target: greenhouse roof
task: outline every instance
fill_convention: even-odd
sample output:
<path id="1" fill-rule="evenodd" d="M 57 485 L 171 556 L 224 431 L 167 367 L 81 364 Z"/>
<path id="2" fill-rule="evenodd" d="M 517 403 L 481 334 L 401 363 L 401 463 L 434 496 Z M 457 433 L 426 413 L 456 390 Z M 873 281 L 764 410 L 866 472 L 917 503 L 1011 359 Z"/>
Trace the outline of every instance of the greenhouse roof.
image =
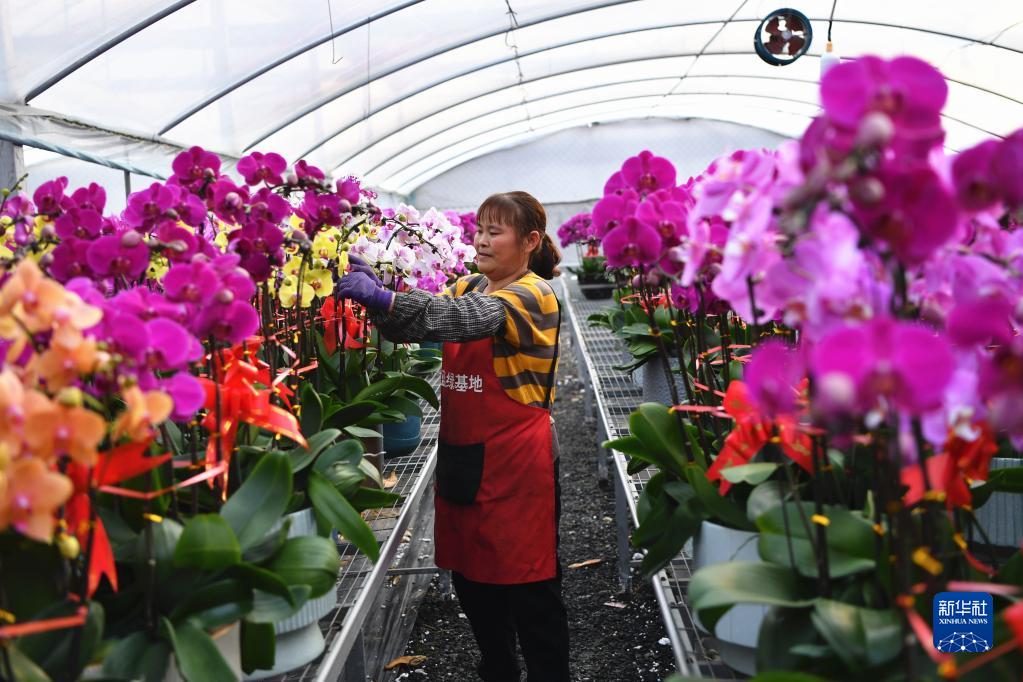
<path id="1" fill-rule="evenodd" d="M 752 39 L 760 19 L 786 3 L 745 0 L 688 3 L 681 0 L 289 0 L 91 0 L 0 1 L 0 134 L 10 139 L 39 140 L 161 172 L 174 148 L 197 144 L 232 158 L 253 150 L 274 150 L 293 160 L 302 156 L 336 174 L 358 174 L 374 186 L 404 194 L 451 167 L 488 152 L 587 123 L 652 117 L 712 119 L 746 124 L 790 136 L 798 135 L 817 111 L 817 84 L 831 16 L 833 45 L 841 56 L 913 54 L 938 65 L 950 83 L 945 118 L 948 148 L 960 149 L 993 135 L 1002 137 L 1023 123 L 1023 4 L 1017 0 L 980 0 L 967 4 L 926 0 L 803 0 L 789 4 L 810 17 L 815 37 L 807 55 L 787 67 L 771 67 L 753 54 Z"/>

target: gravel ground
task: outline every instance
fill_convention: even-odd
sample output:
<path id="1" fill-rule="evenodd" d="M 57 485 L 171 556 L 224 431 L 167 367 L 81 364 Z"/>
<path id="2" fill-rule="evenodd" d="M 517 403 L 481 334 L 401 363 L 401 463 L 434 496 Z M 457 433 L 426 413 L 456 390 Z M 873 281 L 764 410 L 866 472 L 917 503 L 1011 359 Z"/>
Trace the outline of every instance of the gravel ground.
<path id="1" fill-rule="evenodd" d="M 635 580 L 631 598 L 620 593 L 616 571 L 617 552 L 615 535 L 613 491 L 598 485 L 595 460 L 596 422 L 584 413 L 583 390 L 572 353 L 566 347 L 560 365 L 555 413 L 561 447 L 562 512 L 560 549 L 563 566 L 591 559 L 602 559 L 599 565 L 565 571 L 563 588 L 570 621 L 572 673 L 575 682 L 663 681 L 675 669 L 671 650 L 649 582 Z M 414 669 L 405 668 L 395 679 L 411 682 L 418 680 L 472 681 L 478 679 L 474 671 L 479 657 L 469 625 L 457 602 L 444 600 L 435 580 L 419 607 L 416 621 L 405 654 L 426 656 L 426 661 Z M 567 327 L 562 330 L 563 340 L 571 333 Z"/>

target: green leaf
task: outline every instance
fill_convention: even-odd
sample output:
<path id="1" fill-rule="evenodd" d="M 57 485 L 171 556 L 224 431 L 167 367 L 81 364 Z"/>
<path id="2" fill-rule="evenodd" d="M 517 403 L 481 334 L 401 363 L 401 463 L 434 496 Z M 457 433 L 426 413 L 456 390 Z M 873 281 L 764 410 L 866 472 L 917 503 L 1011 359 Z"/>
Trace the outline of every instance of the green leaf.
<path id="1" fill-rule="evenodd" d="M 354 426 L 347 426 L 342 430 L 349 435 L 355 438 L 378 438 L 382 435 L 375 430 Z"/>
<path id="2" fill-rule="evenodd" d="M 287 452 L 291 457 L 291 462 L 292 472 L 296 473 L 304 469 L 309 466 L 321 451 L 333 442 L 341 435 L 341 431 L 338 429 L 329 428 L 314 434 L 307 438 L 308 448 L 298 448 Z"/>
<path id="3" fill-rule="evenodd" d="M 701 622 L 712 631 L 718 620 L 733 606 L 740 603 L 749 603 L 791 607 L 810 606 L 813 602 L 813 590 L 800 582 L 797 576 L 786 567 L 760 562 L 735 561 L 711 565 L 701 569 L 691 577 L 689 589 L 690 605 L 698 611 Z"/>
<path id="4" fill-rule="evenodd" d="M 340 567 L 340 560 L 337 549 L 332 540 L 318 536 L 301 536 L 288 539 L 277 554 L 267 563 L 266 568 L 280 576 L 289 586 L 300 585 L 307 585 L 311 588 L 310 597 L 315 598 L 327 593 L 335 585 Z M 327 488 L 336 494 L 332 487 L 324 483 Z"/>
<path id="5" fill-rule="evenodd" d="M 292 475 L 290 463 L 286 455 L 270 451 L 259 462 L 240 487 L 229 498 L 221 510 L 221 515 L 232 528 L 242 549 L 246 549 L 263 540 L 272 527 L 277 523 L 285 511 L 292 492 Z"/>
<path id="6" fill-rule="evenodd" d="M 772 607 L 767 610 L 760 627 L 756 649 L 756 668 L 762 671 L 799 669 L 807 667 L 806 657 L 817 659 L 824 657 L 834 658 L 834 654 L 826 645 L 818 643 L 820 638 L 810 619 L 811 609 L 806 608 L 796 609 L 781 607 Z"/>
<path id="7" fill-rule="evenodd" d="M 419 396 L 436 409 L 439 405 L 439 401 L 433 388 L 428 382 L 421 378 L 408 376 L 398 376 L 387 378 L 369 385 L 354 397 L 355 401 L 364 400 L 383 399 L 391 395 L 398 390 L 407 390 Z"/>
<path id="8" fill-rule="evenodd" d="M 685 469 L 685 476 L 692 486 L 698 500 L 705 510 L 710 518 L 733 528 L 744 530 L 753 530 L 754 526 L 750 523 L 745 514 L 732 499 L 721 495 L 718 489 L 707 478 L 703 469 L 696 465 L 687 465 Z"/>
<path id="9" fill-rule="evenodd" d="M 786 494 L 786 484 L 781 481 L 767 481 L 755 487 L 747 499 L 747 518 L 751 523 L 755 523 L 757 518 L 769 510 L 782 504 Z"/>
<path id="10" fill-rule="evenodd" d="M 362 460 L 365 451 L 361 442 L 353 439 L 346 439 L 334 444 L 318 457 L 313 469 L 323 473 L 335 464 L 342 463 L 357 467 Z"/>
<path id="11" fill-rule="evenodd" d="M 317 350 L 318 363 L 317 372 L 322 371 L 327 377 L 335 389 L 341 389 L 343 384 L 340 375 L 340 366 L 341 350 L 336 350 L 334 354 L 329 353 L 327 349 L 322 335 L 318 330 L 314 330 Z"/>
<path id="12" fill-rule="evenodd" d="M 811 618 L 816 629 L 849 668 L 855 670 L 883 665 L 898 656 L 902 648 L 902 630 L 900 618 L 897 612 L 891 609 L 871 609 L 822 598 L 817 600 Z"/>
<path id="13" fill-rule="evenodd" d="M 757 674 L 749 682 L 830 682 L 825 678 L 820 677 L 811 674 L 794 671 L 770 671 Z"/>
<path id="14" fill-rule="evenodd" d="M 305 584 L 293 585 L 288 588 L 290 595 L 289 599 L 285 599 L 270 593 L 259 590 L 254 591 L 253 607 L 245 619 L 250 622 L 269 623 L 275 623 L 286 619 L 298 611 L 310 597 L 311 587 Z"/>
<path id="15" fill-rule="evenodd" d="M 760 530 L 759 551 L 763 559 L 784 566 L 790 566 L 789 544 L 796 565 L 792 567 L 802 575 L 809 577 L 817 577 L 817 564 L 813 547 L 817 537 L 816 526 L 810 519 L 814 512 L 814 504 L 807 502 L 802 503 L 802 515 L 796 503 L 789 502 L 765 512 L 757 520 L 757 526 Z M 830 522 L 826 528 L 829 573 L 832 579 L 875 569 L 874 550 L 875 535 L 872 523 L 860 514 L 838 506 L 827 506 L 822 509 Z M 784 514 L 789 518 L 787 532 Z M 808 527 L 812 535 L 812 541 L 807 535 Z"/>
<path id="16" fill-rule="evenodd" d="M 397 410 L 406 416 L 422 417 L 423 413 L 421 408 L 418 403 L 405 397 L 398 395 L 390 397 L 386 402 L 391 409 Z"/>
<path id="17" fill-rule="evenodd" d="M 629 421 L 630 433 L 638 438 L 650 457 L 656 458 L 657 466 L 666 471 L 671 471 L 681 476 L 685 463 L 682 437 L 676 416 L 665 406 L 658 403 L 643 403 L 630 416 Z"/>
<path id="18" fill-rule="evenodd" d="M 355 490 L 353 494 L 347 498 L 354 508 L 359 511 L 370 509 L 386 508 L 395 506 L 403 500 L 403 496 L 389 491 L 364 487 L 360 487 Z"/>
<path id="19" fill-rule="evenodd" d="M 755 486 L 765 481 L 778 469 L 779 465 L 775 463 L 763 462 L 765 463 L 753 463 L 729 467 L 722 469 L 721 474 L 724 479 L 732 483 L 746 483 L 752 486 Z"/>
<path id="20" fill-rule="evenodd" d="M 302 433 L 316 433 L 321 429 L 323 416 L 323 405 L 320 397 L 311 382 L 303 384 L 301 391 L 301 414 L 300 425 Z"/>
<path id="21" fill-rule="evenodd" d="M 275 631 L 273 623 L 259 623 L 243 620 L 240 624 L 241 628 L 240 637 L 241 659 L 241 666 L 244 673 L 249 674 L 258 669 L 268 670 L 273 668 L 275 661 Z"/>
<path id="22" fill-rule="evenodd" d="M 136 631 L 117 642 L 103 660 L 102 674 L 107 677 L 148 682 L 161 682 L 165 679 L 171 648 L 169 644 L 162 640 L 151 641 L 145 632 Z"/>
<path id="23" fill-rule="evenodd" d="M 618 330 L 619 334 L 628 337 L 636 336 L 645 337 L 652 337 L 653 331 L 648 323 L 632 323 L 623 326 Z"/>
<path id="24" fill-rule="evenodd" d="M 187 521 L 173 554 L 173 561 L 175 566 L 187 566 L 207 570 L 221 569 L 238 563 L 241 559 L 241 549 L 237 539 L 229 524 L 222 516 L 215 514 L 201 514 Z"/>
<path id="25" fill-rule="evenodd" d="M 245 603 L 246 611 L 251 605 L 252 593 L 251 588 L 238 579 L 226 579 L 210 583 L 189 594 L 187 598 L 173 609 L 169 616 L 172 623 L 178 623 L 185 618 L 207 610 L 227 604 L 236 603 Z"/>
<path id="26" fill-rule="evenodd" d="M 29 657 L 20 650 L 17 646 L 7 644 L 6 648 L 9 656 L 12 669 L 14 675 L 13 679 L 19 682 L 51 682 L 51 677 Z"/>
<path id="27" fill-rule="evenodd" d="M 184 622 L 175 627 L 171 625 L 166 626 L 173 629 L 174 637 L 172 643 L 178 668 L 183 678 L 188 682 L 201 682 L 205 680 L 238 680 L 212 639 L 206 632 L 189 622 Z"/>
<path id="28" fill-rule="evenodd" d="M 263 539 L 244 552 L 242 557 L 244 562 L 255 564 L 262 562 L 277 552 L 286 540 L 292 523 L 291 519 L 285 516 L 281 527 L 275 531 L 267 534 Z M 291 502 L 288 503 L 290 508 Z"/>
<path id="29" fill-rule="evenodd" d="M 325 424 L 334 428 L 346 430 L 371 415 L 383 405 L 373 401 L 357 401 L 342 405 L 335 405 L 324 417 Z"/>
<path id="30" fill-rule="evenodd" d="M 79 635 L 76 628 L 60 629 L 22 637 L 17 642 L 22 653 L 31 659 L 53 678 L 62 679 L 70 673 L 75 680 L 89 661 L 102 640 L 105 621 L 105 614 L 102 604 L 96 601 L 91 601 L 81 635 L 77 661 L 71 666 L 72 641 Z M 65 601 L 56 603 L 36 614 L 32 620 L 43 620 L 56 617 L 70 616 L 76 613 L 78 608 L 76 604 Z"/>
<path id="31" fill-rule="evenodd" d="M 337 529 L 344 537 L 374 562 L 379 558 L 379 547 L 372 531 L 358 512 L 330 483 L 326 478 L 314 471 L 309 478 L 309 493 L 315 510 Z"/>
<path id="32" fill-rule="evenodd" d="M 278 596 L 288 601 L 294 606 L 293 598 L 286 582 L 275 573 L 250 563 L 243 562 L 232 567 L 231 571 L 246 585 L 251 589 L 258 589 Z"/>
<path id="33" fill-rule="evenodd" d="M 644 578 L 649 579 L 659 570 L 668 564 L 678 555 L 686 541 L 693 537 L 698 530 L 702 521 L 701 515 L 689 502 L 675 506 L 667 520 L 664 534 L 650 544 L 640 566 Z"/>

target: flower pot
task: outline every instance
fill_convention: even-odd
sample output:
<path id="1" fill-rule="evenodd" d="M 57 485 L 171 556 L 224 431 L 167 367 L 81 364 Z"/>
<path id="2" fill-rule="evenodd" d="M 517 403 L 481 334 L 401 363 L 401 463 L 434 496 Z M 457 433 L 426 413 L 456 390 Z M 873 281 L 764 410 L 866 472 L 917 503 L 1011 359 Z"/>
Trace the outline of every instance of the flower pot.
<path id="1" fill-rule="evenodd" d="M 665 376 L 663 359 L 659 355 L 655 355 L 642 365 L 639 371 L 642 377 L 640 383 L 643 390 L 643 401 L 660 403 L 666 405 L 672 405 L 673 403 L 669 385 Z M 677 372 L 672 372 L 679 400 L 683 402 L 687 397 L 682 378 Z"/>
<path id="2" fill-rule="evenodd" d="M 612 297 L 613 292 L 615 288 L 615 284 L 606 281 L 596 282 L 586 282 L 580 281 L 579 286 L 584 298 L 592 300 L 608 299 Z"/>
<path id="3" fill-rule="evenodd" d="M 418 447 L 421 437 L 421 417 L 416 415 L 408 415 L 403 422 L 387 423 L 383 424 L 383 448 L 390 458 L 409 454 Z"/>
<path id="4" fill-rule="evenodd" d="M 747 675 L 754 675 L 756 671 L 756 650 L 760 626 L 767 612 L 767 607 L 747 604 L 740 604 L 732 608 L 717 623 L 713 634 L 718 643 L 718 650 L 723 661 L 734 669 Z M 697 569 L 725 562 L 738 560 L 759 561 L 757 533 L 732 529 L 709 521 L 703 521 L 695 540 L 694 563 Z M 705 631 L 697 616 L 696 624 Z"/>
<path id="5" fill-rule="evenodd" d="M 245 680 L 256 680 L 271 677 L 304 665 L 313 660 L 324 651 L 325 641 L 318 624 L 319 620 L 331 612 L 337 604 L 336 590 L 332 589 L 322 596 L 309 600 L 297 612 L 286 619 L 275 623 L 275 664 L 272 670 L 256 670 L 250 675 L 245 676 Z M 311 536 L 317 533 L 316 521 L 312 509 L 305 509 L 285 516 L 292 521 L 287 537 Z M 280 528 L 279 523 L 271 533 Z"/>
<path id="6" fill-rule="evenodd" d="M 978 521 L 993 545 L 1018 548 L 1023 536 L 1023 496 L 1011 493 L 997 492 L 992 494 L 989 500 L 976 511 Z M 1023 458 L 1001 458 L 997 457 L 990 460 L 990 470 L 1023 466 Z M 978 533 L 974 535 L 974 541 L 983 539 Z"/>
<path id="7" fill-rule="evenodd" d="M 419 343 L 421 348 L 433 349 L 434 350 L 443 351 L 443 347 L 444 343 L 440 341 L 423 341 Z"/>
<path id="8" fill-rule="evenodd" d="M 222 656 L 237 679 L 242 678 L 240 642 L 240 627 L 238 623 L 232 623 L 211 633 L 211 637 L 218 651 Z M 167 667 L 163 678 L 164 682 L 184 682 L 177 667 L 173 653 L 167 658 Z M 102 663 L 89 664 L 82 672 L 79 679 L 84 680 L 100 680 L 105 679 L 102 670 Z"/>

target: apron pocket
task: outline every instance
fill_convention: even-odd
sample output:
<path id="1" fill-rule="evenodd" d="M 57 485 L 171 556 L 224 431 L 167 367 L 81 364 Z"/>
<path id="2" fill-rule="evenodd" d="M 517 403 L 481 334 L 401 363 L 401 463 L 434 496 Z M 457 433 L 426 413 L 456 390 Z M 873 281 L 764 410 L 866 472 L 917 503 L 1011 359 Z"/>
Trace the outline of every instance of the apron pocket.
<path id="1" fill-rule="evenodd" d="M 484 453 L 484 444 L 454 445 L 439 442 L 438 447 L 438 456 L 436 470 L 437 492 L 440 497 L 450 503 L 460 505 L 470 505 L 474 503 L 483 477 Z"/>

